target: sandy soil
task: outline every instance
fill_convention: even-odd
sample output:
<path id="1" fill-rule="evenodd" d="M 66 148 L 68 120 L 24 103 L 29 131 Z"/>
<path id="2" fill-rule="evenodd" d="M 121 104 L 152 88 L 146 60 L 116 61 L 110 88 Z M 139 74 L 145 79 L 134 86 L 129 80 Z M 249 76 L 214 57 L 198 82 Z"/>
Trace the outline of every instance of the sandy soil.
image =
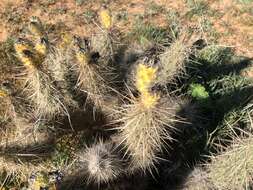
<path id="1" fill-rule="evenodd" d="M 119 0 L 115 1 L 107 1 L 106 3 L 110 8 L 114 16 L 126 14 L 128 19 L 120 19 L 114 22 L 116 26 L 122 31 L 128 32 L 135 22 L 137 16 L 142 16 L 143 20 L 162 26 L 168 23 L 167 12 L 178 12 L 177 19 L 186 26 L 197 27 L 204 27 L 201 22 L 208 21 L 208 31 L 203 30 L 204 36 L 212 43 L 214 34 L 216 35 L 215 40 L 221 45 L 234 47 L 238 54 L 246 56 L 253 57 L 253 3 L 242 3 L 238 0 L 205 0 L 207 1 L 180 0 L 176 1 L 172 0 L 127 0 Z M 94 30 L 96 21 L 96 15 L 102 4 L 102 0 L 86 0 L 80 5 L 78 0 L 5 0 L 1 0 L 0 5 L 0 41 L 4 41 L 10 35 L 15 35 L 24 30 L 24 25 L 30 16 L 35 15 L 40 17 L 45 22 L 53 24 L 63 22 L 74 34 L 85 35 L 90 35 Z M 187 15 L 194 9 L 194 5 L 198 10 L 198 2 L 203 2 L 208 5 L 207 10 L 193 15 L 190 19 Z M 84 20 L 84 15 L 89 15 L 90 13 L 94 14 L 88 23 Z"/>

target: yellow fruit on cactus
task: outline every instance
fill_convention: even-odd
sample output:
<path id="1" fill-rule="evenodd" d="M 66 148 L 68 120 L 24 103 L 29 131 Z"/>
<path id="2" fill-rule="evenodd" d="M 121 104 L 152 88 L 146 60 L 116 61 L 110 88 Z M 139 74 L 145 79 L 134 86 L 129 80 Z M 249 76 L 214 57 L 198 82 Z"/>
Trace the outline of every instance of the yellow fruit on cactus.
<path id="1" fill-rule="evenodd" d="M 17 54 L 22 53 L 24 53 L 22 52 L 29 50 L 27 51 L 32 51 L 33 49 L 32 45 L 30 44 L 29 43 L 27 40 L 20 38 L 14 43 L 14 48 Z"/>
<path id="2" fill-rule="evenodd" d="M 145 94 L 142 94 L 140 98 L 141 100 L 141 102 L 144 108 L 148 109 L 153 107 L 157 104 L 160 97 L 158 96 L 160 95 L 148 93 L 143 93 Z"/>
<path id="3" fill-rule="evenodd" d="M 43 188 L 47 188 L 49 183 L 49 179 L 47 175 L 45 173 L 41 172 L 37 172 L 33 178 L 30 182 L 31 189 L 35 190 L 39 190 Z"/>
<path id="4" fill-rule="evenodd" d="M 102 25 L 105 29 L 107 29 L 111 28 L 112 24 L 112 17 L 110 11 L 105 7 L 103 7 L 99 14 L 100 18 L 100 21 Z"/>
<path id="5" fill-rule="evenodd" d="M 156 76 L 157 68 L 155 68 L 149 67 L 143 64 L 139 64 L 137 67 L 136 80 L 136 84 L 135 84 L 137 89 L 140 93 L 140 100 L 143 106 L 143 107 L 148 109 L 154 106 L 158 102 L 159 98 L 159 96 L 150 92 L 150 88 L 151 88 L 156 78 Z"/>
<path id="6" fill-rule="evenodd" d="M 148 93 L 149 89 L 155 80 L 156 79 L 156 75 L 157 69 L 155 68 L 149 67 L 143 64 L 139 64 L 137 67 L 136 80 L 136 86 L 137 90 L 141 93 Z"/>
<path id="7" fill-rule="evenodd" d="M 33 48 L 32 47 L 29 43 L 22 39 L 18 39 L 14 44 L 14 48 L 16 52 L 18 59 L 20 59 L 21 62 L 26 66 L 32 66 L 33 64 L 32 56 L 33 52 Z"/>
<path id="8" fill-rule="evenodd" d="M 73 36 L 71 34 L 67 33 L 62 33 L 61 36 L 61 41 L 58 45 L 58 47 L 63 48 L 63 49 L 68 47 L 73 41 Z"/>
<path id="9" fill-rule="evenodd" d="M 45 38 L 41 38 L 35 45 L 35 47 L 34 47 L 38 54 L 42 56 L 45 56 L 47 52 L 48 48 L 48 43 L 46 39 Z"/>
<path id="10" fill-rule="evenodd" d="M 33 66 L 33 62 L 31 58 L 32 57 L 27 56 L 24 54 L 23 54 L 19 56 L 20 61 L 26 66 L 31 67 Z"/>
<path id="11" fill-rule="evenodd" d="M 2 97 L 6 97 L 7 95 L 7 94 L 4 90 L 0 90 L 0 99 Z"/>
<path id="12" fill-rule="evenodd" d="M 88 52 L 84 52 L 80 50 L 79 49 L 76 53 L 76 58 L 80 64 L 86 65 L 89 64 L 91 58 L 90 57 L 89 53 Z"/>

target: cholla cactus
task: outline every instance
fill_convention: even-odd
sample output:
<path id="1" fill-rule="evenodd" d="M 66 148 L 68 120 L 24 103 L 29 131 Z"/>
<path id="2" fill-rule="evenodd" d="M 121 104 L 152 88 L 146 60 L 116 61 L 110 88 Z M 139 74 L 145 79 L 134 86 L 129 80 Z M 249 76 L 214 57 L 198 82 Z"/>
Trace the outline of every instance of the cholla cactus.
<path id="1" fill-rule="evenodd" d="M 157 159 L 157 153 L 162 150 L 163 142 L 167 140 L 171 140 L 170 131 L 173 130 L 172 123 L 176 120 L 175 116 L 175 112 L 173 103 L 167 99 L 161 98 L 158 94 L 151 92 L 151 87 L 153 87 L 156 78 L 157 70 L 156 68 L 145 66 L 143 63 L 137 66 L 135 85 L 138 90 L 140 94 L 137 98 L 130 93 L 129 102 L 131 103 L 123 105 L 123 109 L 120 109 L 121 118 L 117 121 L 122 124 L 116 129 L 119 129 L 118 140 L 124 146 L 129 154 L 130 154 L 132 159 L 131 170 L 135 169 L 140 168 L 145 171 L 147 169 L 151 169 L 154 165 Z M 169 101 L 173 105 L 168 105 Z"/>
<path id="2" fill-rule="evenodd" d="M 250 137 L 237 138 L 234 142 L 231 147 L 227 147 L 225 151 L 220 154 L 221 155 L 211 157 L 211 163 L 207 164 L 208 170 L 208 177 L 213 184 L 214 184 L 217 189 L 229 189 L 233 190 L 244 189 L 250 189 L 252 184 L 253 162 L 253 156 L 252 152 L 253 148 L 253 139 L 251 134 Z"/>
<path id="3" fill-rule="evenodd" d="M 199 167 L 195 167 L 197 168 L 194 168 L 190 175 L 187 178 L 184 185 L 183 184 L 182 190 L 213 190 L 215 189 L 211 183 L 208 179 L 208 175 L 206 171 L 203 169 Z"/>
<path id="4" fill-rule="evenodd" d="M 110 29 L 112 28 L 112 18 L 110 10 L 105 6 L 104 5 L 101 9 L 101 10 L 99 13 L 100 22 L 102 26 L 103 29 L 99 30 L 96 34 L 92 35 L 91 40 L 91 47 L 93 51 L 98 52 L 103 60 L 102 64 L 106 65 L 110 65 L 114 58 L 116 46 L 115 40 L 115 36 L 113 36 L 113 34 Z"/>
<path id="5" fill-rule="evenodd" d="M 76 45 L 77 46 L 75 51 L 76 59 L 76 64 L 74 68 L 75 72 L 77 72 L 78 76 L 77 87 L 82 91 L 87 93 L 88 99 L 89 101 L 90 99 L 93 104 L 94 102 L 95 107 L 99 109 L 104 107 L 104 101 L 107 97 L 110 90 L 110 82 L 113 78 L 112 79 L 113 74 L 110 72 L 112 72 L 109 66 L 102 65 L 100 62 L 98 63 L 93 59 L 92 58 L 92 53 L 89 49 L 88 45 L 86 44 L 84 48 L 80 47 L 79 43 L 83 43 L 79 41 Z"/>
<path id="6" fill-rule="evenodd" d="M 39 17 L 33 16 L 32 16 L 29 23 L 28 28 L 29 31 L 35 40 L 41 39 L 42 38 L 46 38 L 46 34 L 42 23 Z"/>
<path id="7" fill-rule="evenodd" d="M 79 166 L 77 166 L 82 168 L 82 171 L 78 170 L 81 172 L 87 177 L 88 182 L 94 181 L 96 184 L 108 183 L 117 178 L 122 174 L 123 170 L 123 163 L 116 151 L 114 145 L 110 142 L 102 142 L 102 140 L 101 139 L 98 143 L 86 148 L 83 152 L 79 152 L 78 154 Z"/>
<path id="8" fill-rule="evenodd" d="M 45 58 L 43 64 L 47 70 L 48 73 L 51 77 L 51 79 L 57 89 L 58 93 L 61 94 L 60 98 L 64 107 L 66 114 L 68 114 L 66 109 L 72 108 L 70 109 L 76 108 L 78 107 L 77 103 L 74 99 L 72 94 L 73 88 L 70 84 L 73 80 L 73 78 L 69 72 L 73 66 L 71 61 L 73 61 L 72 57 L 72 53 L 62 48 L 57 47 L 53 46 L 50 46 L 49 52 Z"/>
<path id="9" fill-rule="evenodd" d="M 165 50 L 160 56 L 160 67 L 157 79 L 157 83 L 164 86 L 169 83 L 173 83 L 176 78 L 179 77 L 184 74 L 186 68 L 185 67 L 185 63 L 191 52 L 191 49 L 192 41 L 185 37 L 185 35 L 181 35 L 171 43 L 169 47 L 165 49 Z"/>
<path id="10" fill-rule="evenodd" d="M 24 91 L 27 95 L 30 100 L 36 105 L 36 115 L 40 117 L 48 116 L 49 118 L 54 117 L 57 113 L 62 112 L 63 108 L 62 104 L 58 95 L 51 83 L 52 83 L 48 74 L 40 70 L 44 67 L 40 61 L 39 63 L 35 52 L 31 45 L 24 40 L 19 39 L 14 45 L 16 52 L 17 56 L 26 68 L 26 74 L 25 72 L 26 80 L 26 85 Z"/>

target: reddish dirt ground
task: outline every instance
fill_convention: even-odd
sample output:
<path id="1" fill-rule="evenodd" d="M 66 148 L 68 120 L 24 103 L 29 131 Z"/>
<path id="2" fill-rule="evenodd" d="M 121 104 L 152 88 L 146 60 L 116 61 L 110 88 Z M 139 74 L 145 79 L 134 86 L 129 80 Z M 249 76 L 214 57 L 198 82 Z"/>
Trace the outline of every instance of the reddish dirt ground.
<path id="1" fill-rule="evenodd" d="M 211 44 L 215 35 L 215 41 L 221 45 L 234 47 L 237 53 L 244 56 L 253 57 L 253 3 L 242 3 L 238 0 L 216 0 L 200 1 L 180 0 L 176 1 L 172 0 L 156 0 L 152 1 L 136 0 L 119 0 L 105 2 L 111 10 L 114 16 L 124 13 L 127 13 L 127 19 L 118 20 L 113 23 L 123 32 L 129 32 L 138 15 L 144 16 L 143 19 L 156 25 L 162 26 L 168 23 L 168 16 L 163 12 L 178 12 L 177 18 L 184 26 L 199 27 L 207 27 L 202 24 L 206 20 L 208 29 L 203 31 L 203 35 Z M 30 16 L 35 15 L 40 17 L 44 22 L 51 23 L 63 22 L 73 33 L 81 35 L 90 35 L 94 29 L 94 22 L 97 22 L 96 17 L 89 23 L 85 23 L 83 14 L 97 13 L 102 4 L 101 0 L 90 1 L 90 0 L 83 1 L 84 3 L 80 5 L 77 0 L 17 0 L 2 0 L 0 3 L 0 41 L 4 41 L 10 35 L 14 35 L 23 30 L 23 26 L 27 21 Z M 193 10 L 195 6 L 198 12 L 189 18 L 187 15 Z M 199 2 L 208 6 L 202 9 L 199 5 Z"/>

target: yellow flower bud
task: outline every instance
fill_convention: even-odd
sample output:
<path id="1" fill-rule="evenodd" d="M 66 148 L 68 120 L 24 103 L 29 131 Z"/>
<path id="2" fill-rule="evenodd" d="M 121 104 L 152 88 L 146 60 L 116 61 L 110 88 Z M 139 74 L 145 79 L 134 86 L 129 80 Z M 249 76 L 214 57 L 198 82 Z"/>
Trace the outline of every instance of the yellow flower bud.
<path id="1" fill-rule="evenodd" d="M 43 38 L 39 40 L 40 41 L 35 44 L 35 49 L 37 52 L 38 53 L 42 56 L 45 56 L 47 52 L 48 48 L 48 43 L 47 45 L 48 42 L 44 39 Z"/>
<path id="2" fill-rule="evenodd" d="M 7 95 L 7 94 L 4 90 L 0 90 L 0 99 L 2 97 L 6 97 Z"/>
<path id="3" fill-rule="evenodd" d="M 33 184 L 32 183 L 32 188 L 30 189 L 36 190 L 40 190 L 42 188 L 46 188 L 48 186 L 49 182 L 49 180 L 47 176 L 45 175 L 47 174 L 39 173 L 38 173 Z"/>
<path id="4" fill-rule="evenodd" d="M 141 100 L 142 105 L 143 103 L 143 107 L 148 109 L 151 108 L 156 105 L 160 97 L 159 96 L 159 95 L 146 92 L 146 93 L 141 94 L 140 98 Z"/>
<path id="5" fill-rule="evenodd" d="M 136 81 L 136 86 L 137 90 L 141 93 L 145 93 L 149 91 L 149 89 L 156 78 L 156 73 L 157 69 L 155 68 L 149 67 L 143 64 L 139 64 L 137 68 Z"/>
<path id="6" fill-rule="evenodd" d="M 83 52 L 79 50 L 76 54 L 76 57 L 79 63 L 86 65 L 89 64 L 90 60 L 90 56 L 88 52 Z"/>
<path id="7" fill-rule="evenodd" d="M 70 45 L 71 45 L 71 44 L 73 40 L 73 36 L 71 34 L 67 33 L 62 33 L 61 36 L 61 41 L 59 45 L 57 46 L 61 48 L 65 48 Z"/>
<path id="8" fill-rule="evenodd" d="M 112 17 L 110 11 L 107 9 L 103 8 L 100 12 L 99 17 L 100 15 L 100 21 L 102 25 L 105 29 L 107 29 L 111 28 L 112 24 Z"/>

